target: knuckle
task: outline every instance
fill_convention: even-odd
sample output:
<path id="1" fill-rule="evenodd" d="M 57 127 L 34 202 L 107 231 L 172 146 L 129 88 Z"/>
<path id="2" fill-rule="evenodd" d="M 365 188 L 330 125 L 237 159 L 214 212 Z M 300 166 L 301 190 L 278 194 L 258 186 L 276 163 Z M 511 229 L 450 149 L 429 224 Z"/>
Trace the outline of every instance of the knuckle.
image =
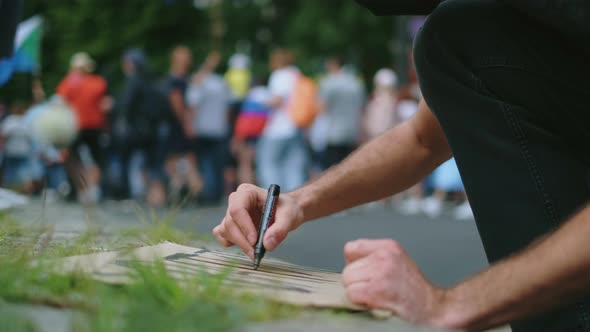
<path id="1" fill-rule="evenodd" d="M 239 214 L 242 209 L 240 206 L 233 205 L 228 208 L 228 212 L 229 214 L 232 218 Z"/>
<path id="2" fill-rule="evenodd" d="M 384 264 L 390 261 L 392 257 L 391 253 L 389 249 L 383 248 L 384 249 L 380 249 L 375 252 L 375 256 L 380 262 L 380 264 Z"/>
<path id="3" fill-rule="evenodd" d="M 225 226 L 226 232 L 226 233 L 231 234 L 236 230 L 237 226 L 233 218 L 230 218 L 227 222 Z"/>
<path id="4" fill-rule="evenodd" d="M 286 237 L 288 232 L 284 225 L 279 224 L 275 224 L 268 230 L 272 231 L 272 234 L 277 238 L 282 239 Z"/>
<path id="5" fill-rule="evenodd" d="M 392 259 L 388 259 L 388 260 L 382 262 L 382 277 L 387 278 L 397 270 L 396 265 Z"/>
<path id="6" fill-rule="evenodd" d="M 403 253 L 403 249 L 402 247 L 397 241 L 393 240 L 388 240 L 385 244 L 384 248 L 386 248 L 390 253 L 395 255 L 397 256 L 402 254 Z"/>
<path id="7" fill-rule="evenodd" d="M 345 253 L 351 254 L 363 249 L 363 246 L 365 246 L 366 240 L 364 239 L 360 239 L 356 240 L 350 241 L 346 243 L 344 249 Z"/>
<path id="8" fill-rule="evenodd" d="M 224 238 L 226 237 L 226 227 L 222 226 L 218 228 L 217 233 L 220 236 Z"/>
<path id="9" fill-rule="evenodd" d="M 373 294 L 371 294 L 376 296 L 376 297 L 386 293 L 389 289 L 388 290 L 388 285 L 386 281 L 382 280 L 380 282 L 376 282 L 374 285 L 373 290 Z"/>
<path id="10" fill-rule="evenodd" d="M 357 246 L 356 243 L 356 241 L 349 241 L 351 242 L 347 242 L 344 247 L 344 252 L 347 254 L 349 254 L 355 251 Z"/>
<path id="11" fill-rule="evenodd" d="M 252 189 L 253 185 L 248 183 L 243 183 L 238 186 L 237 191 L 246 191 L 250 189 Z"/>
<path id="12" fill-rule="evenodd" d="M 350 271 L 345 268 L 342 273 L 342 278 L 341 276 L 342 282 L 345 286 L 350 284 L 351 278 Z"/>
<path id="13" fill-rule="evenodd" d="M 366 302 L 366 301 L 363 290 L 362 289 L 356 288 L 347 288 L 346 294 L 348 299 L 352 302 L 355 303 L 362 303 Z"/>

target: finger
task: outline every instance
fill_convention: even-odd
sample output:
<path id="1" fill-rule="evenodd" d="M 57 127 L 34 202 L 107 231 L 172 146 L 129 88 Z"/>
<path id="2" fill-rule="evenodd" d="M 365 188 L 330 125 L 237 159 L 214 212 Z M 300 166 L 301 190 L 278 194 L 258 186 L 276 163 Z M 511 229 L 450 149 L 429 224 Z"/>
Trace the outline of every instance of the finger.
<path id="1" fill-rule="evenodd" d="M 374 274 L 376 269 L 370 267 L 372 266 L 370 259 L 361 259 L 349 264 L 343 269 L 342 274 L 342 282 L 345 287 L 354 283 L 361 282 L 369 282 Z"/>
<path id="2" fill-rule="evenodd" d="M 221 235 L 224 231 L 223 229 L 223 225 L 217 225 L 213 230 L 213 234 L 216 239 L 219 243 L 225 247 L 229 247 L 233 245 L 233 243 L 232 243 L 227 240 Z"/>
<path id="3" fill-rule="evenodd" d="M 255 244 L 257 240 L 257 232 L 254 225 L 252 218 L 247 209 L 242 206 L 236 205 L 232 205 L 228 210 L 229 217 L 235 222 L 242 232 L 247 240 L 251 246 Z"/>
<path id="4" fill-rule="evenodd" d="M 389 239 L 361 239 L 359 240 L 351 241 L 346 244 L 344 248 L 344 254 L 347 263 L 349 263 L 367 256 L 379 249 L 387 249 L 393 252 L 400 252 L 402 249 L 400 245 L 393 240 Z"/>
<path id="5" fill-rule="evenodd" d="M 231 220 L 226 219 L 227 223 L 224 223 L 229 237 L 229 241 L 230 241 L 239 246 L 245 254 L 249 257 L 253 259 L 254 255 L 253 247 L 248 241 L 244 235 L 239 227 Z"/>
<path id="6" fill-rule="evenodd" d="M 259 206 L 263 203 L 266 198 L 266 192 L 262 189 L 250 184 L 243 184 L 238 187 L 238 190 L 229 196 L 229 204 L 228 213 L 231 217 L 238 225 L 245 235 L 249 242 L 253 245 L 256 243 L 257 237 L 257 233 L 256 226 L 259 222 Z"/>
<path id="7" fill-rule="evenodd" d="M 370 287 L 370 283 L 366 282 L 358 282 L 350 285 L 346 287 L 346 295 L 349 301 L 355 304 L 366 306 L 368 306 L 371 301 L 368 291 L 369 287 Z"/>

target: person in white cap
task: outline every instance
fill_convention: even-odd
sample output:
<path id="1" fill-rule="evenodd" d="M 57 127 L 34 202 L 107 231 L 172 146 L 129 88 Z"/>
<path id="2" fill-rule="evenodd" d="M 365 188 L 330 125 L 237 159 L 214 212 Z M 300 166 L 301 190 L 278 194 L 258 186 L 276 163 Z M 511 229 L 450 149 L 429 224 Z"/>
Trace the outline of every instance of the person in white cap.
<path id="1" fill-rule="evenodd" d="M 367 106 L 363 127 L 365 138 L 371 139 L 380 135 L 395 125 L 395 110 L 397 102 L 397 90 L 398 81 L 397 74 L 392 70 L 388 68 L 382 68 L 375 73 L 374 80 L 374 91 L 371 99 Z"/>

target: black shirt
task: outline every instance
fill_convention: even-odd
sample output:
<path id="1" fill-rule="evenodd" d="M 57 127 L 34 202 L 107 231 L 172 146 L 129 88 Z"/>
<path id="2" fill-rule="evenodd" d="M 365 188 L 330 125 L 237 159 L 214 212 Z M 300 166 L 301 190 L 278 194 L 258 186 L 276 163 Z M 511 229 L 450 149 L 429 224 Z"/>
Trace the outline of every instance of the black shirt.
<path id="1" fill-rule="evenodd" d="M 170 75 L 168 78 L 167 83 L 167 89 L 169 94 L 170 94 L 174 91 L 180 91 L 183 97 L 184 98 L 188 85 L 187 79 L 186 77 Z"/>
<path id="2" fill-rule="evenodd" d="M 513 7 L 524 15 L 532 18 L 558 32 L 573 46 L 579 48 L 590 55 L 590 0 L 497 0 L 505 3 Z M 355 0 L 360 4 L 372 11 L 376 15 L 426 15 L 433 11 L 436 7 L 442 1 L 438 0 Z"/>

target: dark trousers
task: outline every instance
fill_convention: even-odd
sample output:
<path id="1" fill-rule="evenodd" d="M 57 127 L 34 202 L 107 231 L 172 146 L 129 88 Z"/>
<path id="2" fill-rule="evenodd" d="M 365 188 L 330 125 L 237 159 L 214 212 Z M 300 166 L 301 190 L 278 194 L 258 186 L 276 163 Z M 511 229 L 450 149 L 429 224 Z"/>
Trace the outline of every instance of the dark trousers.
<path id="1" fill-rule="evenodd" d="M 227 139 L 221 138 L 199 137 L 194 144 L 203 183 L 203 190 L 199 198 L 202 203 L 211 204 L 219 203 L 223 197 L 224 191 L 224 172 L 226 165 L 228 153 L 228 146 Z"/>
<path id="2" fill-rule="evenodd" d="M 524 249 L 533 241 L 557 228 L 586 203 L 590 195 L 589 181 L 590 157 L 588 145 L 590 141 L 590 71 L 588 57 L 558 34 L 499 1 L 487 0 L 447 0 L 438 7 L 427 20 L 416 41 L 414 54 L 420 82 L 425 98 L 444 130 L 460 170 L 488 258 L 492 263 Z M 590 298 L 586 297 L 573 304 L 565 304 L 557 310 L 511 325 L 514 332 L 565 331 L 590 331 Z"/>

